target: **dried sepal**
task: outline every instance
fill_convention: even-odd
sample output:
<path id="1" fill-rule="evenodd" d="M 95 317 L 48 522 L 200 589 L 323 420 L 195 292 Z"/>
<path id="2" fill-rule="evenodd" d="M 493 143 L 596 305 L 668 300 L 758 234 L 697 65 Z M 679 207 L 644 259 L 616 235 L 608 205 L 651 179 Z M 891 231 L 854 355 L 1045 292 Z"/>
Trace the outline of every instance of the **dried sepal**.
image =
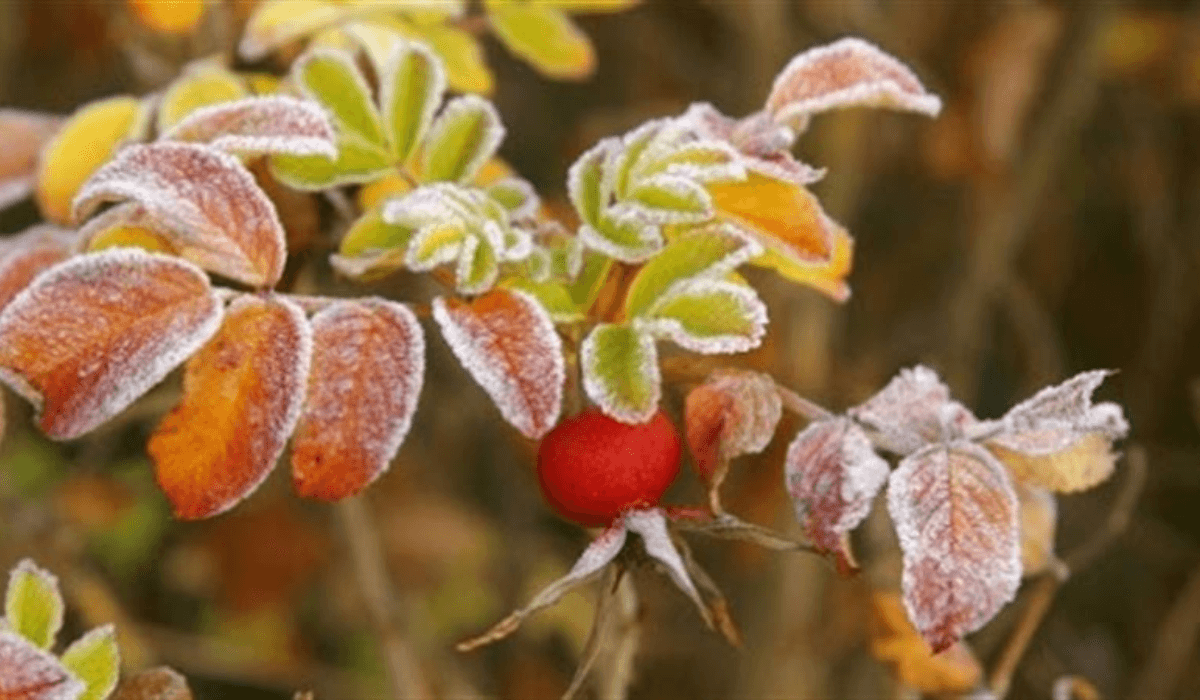
<path id="1" fill-rule="evenodd" d="M 652 337 L 628 325 L 620 324 L 598 324 L 583 341 L 580 351 L 583 383 L 586 394 L 608 415 L 628 424 L 645 423 L 655 414 L 661 395 L 661 377 L 656 346 Z"/>
<path id="2" fill-rule="evenodd" d="M 627 540 L 627 529 L 624 521 L 618 521 L 595 538 L 589 545 L 567 574 L 540 591 L 528 604 L 514 612 L 481 635 L 456 644 L 457 651 L 466 652 L 496 642 L 512 634 L 529 615 L 553 605 L 569 592 L 592 581 L 620 552 Z"/>
<path id="3" fill-rule="evenodd" d="M 463 366 L 489 395 L 507 421 L 528 437 L 538 439 L 553 427 L 561 410 L 565 366 L 561 341 L 548 314 L 535 299 L 519 291 L 499 288 L 469 302 L 439 297 L 433 301 L 433 315 L 450 347 Z"/>
<path id="4" fill-rule="evenodd" d="M 669 340 L 686 349 L 703 354 L 723 354 L 743 352 L 759 346 L 766 331 L 768 310 L 753 288 L 748 285 L 724 280 L 693 278 L 673 284 L 646 313 L 635 320 L 635 326 L 652 336 Z"/>
<path id="5" fill-rule="evenodd" d="M 70 254 L 74 236 L 68 231 L 52 225 L 36 225 L 15 236 L 3 239 L 3 244 L 0 248 L 0 309 L 4 308 L 43 271 L 67 258 Z"/>
<path id="6" fill-rule="evenodd" d="M 263 97 L 254 97 L 202 107 L 192 112 L 162 136 L 164 140 L 204 143 L 214 148 L 242 155 L 287 154 L 300 156 L 317 155 L 333 158 L 337 155 L 334 128 L 327 115 L 315 102 L 277 95 Z"/>
<path id="7" fill-rule="evenodd" d="M 299 416 L 312 352 L 311 329 L 302 311 L 291 302 L 275 297 L 242 296 L 233 302 L 218 333 L 187 363 L 182 402 L 165 417 L 148 442 L 147 451 L 155 463 L 156 479 L 172 504 L 175 515 L 182 519 L 199 519 L 226 511 L 255 489 L 274 467 Z"/>
<path id="8" fill-rule="evenodd" d="M 257 184 L 252 174 L 233 156 L 202 145 L 178 142 L 162 142 L 127 147 L 91 177 L 80 190 L 72 206 L 75 220 L 85 219 L 104 201 L 130 200 L 139 203 L 185 258 L 210 271 L 255 286 L 271 286 L 281 278 L 286 256 L 285 232 L 274 205 Z"/>
<path id="9" fill-rule="evenodd" d="M 906 457 L 888 479 L 888 504 L 903 554 L 902 585 L 905 603 L 911 620 L 935 652 L 946 649 L 962 637 L 986 624 L 1015 594 L 1021 579 L 1021 557 L 1017 499 L 1005 468 L 985 449 L 965 441 L 930 445 Z"/>
<path id="10" fill-rule="evenodd" d="M 425 346 L 423 331 L 414 314 L 404 305 L 379 299 L 338 302 L 312 317 L 313 353 L 305 402 L 295 432 L 291 456 L 293 483 L 299 495 L 327 500 L 336 500 L 356 494 L 384 472 L 408 433 L 423 383 Z"/>
<path id="11" fill-rule="evenodd" d="M 63 622 L 64 604 L 59 590 L 57 578 L 49 572 L 39 567 L 31 559 L 23 559 L 10 572 L 5 596 L 4 621 L 7 629 L 20 635 L 38 648 L 51 649 Z"/>
<path id="12" fill-rule="evenodd" d="M 186 261 L 131 249 L 117 249 L 73 258 L 39 275 L 0 315 L 0 378 L 41 409 L 40 427 L 55 439 L 70 439 L 86 433 L 119 413 L 202 345 L 217 330 L 223 310 L 204 273 Z"/>
<path id="13" fill-rule="evenodd" d="M 838 417 L 812 423 L 795 438 L 789 446 L 785 463 L 785 482 L 799 521 L 810 539 L 821 550 L 835 554 L 841 568 L 848 570 L 857 568 L 847 540 L 848 534 L 866 518 L 873 502 L 889 475 L 889 464 L 876 454 L 867 435 L 857 424 L 846 418 Z"/>
<path id="14" fill-rule="evenodd" d="M 686 438 L 693 457 L 696 471 L 706 483 L 715 486 L 722 480 L 728 460 L 741 455 L 761 452 L 771 440 L 782 415 L 782 403 L 774 380 L 768 375 L 744 370 L 724 369 L 713 373 L 704 383 L 691 391 L 685 401 Z"/>
<path id="15" fill-rule="evenodd" d="M 419 169 L 423 180 L 427 182 L 447 181 L 454 182 L 467 182 L 477 174 L 484 163 L 494 155 L 504 137 L 505 129 L 495 108 L 489 100 L 473 95 L 465 95 L 447 103 L 429 128 Z"/>
<path id="16" fill-rule="evenodd" d="M 53 137 L 62 126 L 64 120 L 61 116 L 11 109 L 0 109 L 0 211 L 30 195 L 33 190 L 35 172 L 39 153 L 44 145 Z"/>
<path id="17" fill-rule="evenodd" d="M 663 511 L 656 508 L 626 512 L 623 521 L 626 528 L 642 537 L 645 550 L 648 556 L 663 567 L 672 581 L 696 606 L 706 624 L 711 628 L 715 627 L 714 621 L 708 608 L 699 593 L 678 550 L 672 542 Z"/>
<path id="18" fill-rule="evenodd" d="M 861 106 L 889 108 L 936 116 L 941 108 L 941 100 L 925 90 L 917 77 L 901 62 L 864 40 L 851 37 L 808 50 L 794 57 L 778 75 L 766 102 L 766 111 L 778 122 L 793 125 L 801 131 L 811 115 L 837 108 Z"/>
<path id="19" fill-rule="evenodd" d="M 120 657 L 114 625 L 108 624 L 91 630 L 70 645 L 62 654 L 61 661 L 65 667 L 83 681 L 85 689 L 79 700 L 107 700 L 117 685 L 120 668 Z"/>
<path id="20" fill-rule="evenodd" d="M 79 700 L 85 689 L 84 683 L 65 668 L 54 656 L 32 644 L 22 637 L 12 632 L 0 630 L 0 698 L 7 700 Z"/>
<path id="21" fill-rule="evenodd" d="M 886 386 L 867 401 L 849 410 L 847 414 L 877 434 L 877 443 L 886 449 L 900 455 L 910 454 L 929 444 L 962 436 L 965 430 L 978 422 L 969 410 L 951 398 L 949 389 L 933 369 L 919 365 L 912 368 L 902 369 Z"/>

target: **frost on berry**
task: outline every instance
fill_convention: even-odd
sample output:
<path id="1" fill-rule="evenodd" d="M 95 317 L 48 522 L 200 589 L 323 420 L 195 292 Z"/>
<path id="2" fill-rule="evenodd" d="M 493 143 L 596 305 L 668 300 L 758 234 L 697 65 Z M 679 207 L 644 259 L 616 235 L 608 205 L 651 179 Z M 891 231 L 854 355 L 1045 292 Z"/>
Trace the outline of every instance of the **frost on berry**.
<path id="1" fill-rule="evenodd" d="M 686 436 L 698 473 L 706 480 L 710 480 L 723 462 L 741 455 L 762 452 L 773 437 L 782 413 L 782 404 L 774 380 L 768 375 L 750 371 L 727 369 L 713 373 L 705 383 L 690 392 L 685 403 Z"/>
<path id="2" fill-rule="evenodd" d="M 7 700 L 78 700 L 85 691 L 85 684 L 61 664 L 58 659 L 13 632 L 0 630 L 0 698 Z"/>
<path id="3" fill-rule="evenodd" d="M 789 447 L 785 463 L 786 486 L 793 502 L 798 520 L 813 543 L 821 549 L 836 554 L 842 568 L 853 569 L 855 564 L 845 537 L 868 516 L 873 500 L 889 476 L 888 463 L 875 453 L 865 432 L 851 420 L 840 417 L 812 423 L 795 438 Z"/>
<path id="4" fill-rule="evenodd" d="M 15 236 L 4 239 L 0 246 L 0 309 L 4 308 L 42 271 L 66 259 L 70 255 L 73 236 L 70 232 L 53 225 L 39 225 L 30 228 Z"/>
<path id="5" fill-rule="evenodd" d="M 414 314 L 404 305 L 379 299 L 340 302 L 321 311 L 312 319 L 313 353 L 305 402 L 296 428 L 292 451 L 293 483 L 299 495 L 335 501 L 357 493 L 385 471 L 408 432 L 424 380 L 425 346 L 423 332 Z"/>
<path id="6" fill-rule="evenodd" d="M 265 97 L 254 97 L 202 107 L 192 112 L 161 137 L 165 140 L 203 143 L 217 149 L 242 155 L 285 154 L 296 155 L 321 155 L 332 159 L 337 155 L 335 130 L 327 115 L 316 102 L 277 95 Z"/>
<path id="7" fill-rule="evenodd" d="M 0 109 L 0 211 L 32 194 L 39 152 L 43 146 L 61 127 L 64 120 L 60 116 L 12 109 Z"/>
<path id="8" fill-rule="evenodd" d="M 861 106 L 889 108 L 936 116 L 941 108 L 941 100 L 926 91 L 916 76 L 898 60 L 871 44 L 858 38 L 845 38 L 825 46 L 814 48 L 795 56 L 777 77 L 766 102 L 766 110 L 779 123 L 793 124 L 802 129 L 810 115 L 836 108 Z"/>
<path id="9" fill-rule="evenodd" d="M 244 296 L 233 302 L 219 331 L 187 364 L 182 402 L 164 418 L 146 447 L 155 464 L 156 477 L 180 519 L 195 519 L 215 515 L 228 509 L 254 490 L 274 467 L 299 416 L 312 353 L 312 332 L 302 310 L 282 298 Z"/>
<path id="10" fill-rule="evenodd" d="M 1005 468 L 990 453 L 970 442 L 960 441 L 928 446 L 903 459 L 888 481 L 888 505 L 903 552 L 902 590 L 909 617 L 935 652 L 948 648 L 960 638 L 984 625 L 1015 595 L 1022 574 L 1017 499 Z"/>
<path id="11" fill-rule="evenodd" d="M 948 388 L 932 369 L 919 365 L 912 368 L 904 369 L 879 392 L 866 402 L 849 410 L 848 415 L 878 433 L 880 445 L 890 451 L 903 455 L 911 454 L 928 444 L 959 436 L 978 421 L 968 409 L 952 399 Z"/>
<path id="12" fill-rule="evenodd" d="M 76 221 L 87 217 L 104 201 L 132 200 L 142 205 L 160 233 L 167 234 L 181 255 L 209 271 L 255 286 L 270 286 L 280 279 L 286 256 L 285 232 L 274 205 L 257 184 L 249 171 L 233 156 L 203 145 L 178 142 L 162 142 L 127 147 L 98 171 L 82 186 L 71 207 Z"/>
<path id="13" fill-rule="evenodd" d="M 126 248 L 76 257 L 44 272 L 0 314 L 0 378 L 41 409 L 40 427 L 53 438 L 68 439 L 84 434 L 116 415 L 199 348 L 217 329 L 223 311 L 203 272 L 185 261 Z"/>
<path id="14" fill-rule="evenodd" d="M 560 413 L 565 369 L 561 341 L 548 314 L 536 300 L 524 293 L 507 289 L 496 289 L 470 302 L 439 297 L 433 302 L 433 315 L 450 347 L 463 366 L 489 395 L 507 421 L 528 437 L 538 439 L 553 427 Z"/>

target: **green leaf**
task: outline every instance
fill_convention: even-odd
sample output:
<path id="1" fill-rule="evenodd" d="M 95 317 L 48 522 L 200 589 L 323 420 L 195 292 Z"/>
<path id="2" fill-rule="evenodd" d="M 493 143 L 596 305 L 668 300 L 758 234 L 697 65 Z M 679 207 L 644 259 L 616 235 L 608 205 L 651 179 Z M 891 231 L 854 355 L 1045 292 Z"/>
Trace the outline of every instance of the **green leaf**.
<path id="1" fill-rule="evenodd" d="M 578 274 L 569 288 L 572 298 L 580 309 L 586 310 L 590 308 L 595 301 L 603 287 L 613 263 L 612 258 L 585 250 Z"/>
<path id="2" fill-rule="evenodd" d="M 456 278 L 457 289 L 462 293 L 469 295 L 479 294 L 491 288 L 495 283 L 498 273 L 498 261 L 495 247 L 483 236 L 469 236 L 464 241 L 459 257 Z"/>
<path id="3" fill-rule="evenodd" d="M 63 622 L 64 605 L 60 594 L 56 576 L 38 567 L 29 559 L 23 559 L 10 573 L 5 605 L 5 618 L 10 629 L 40 648 L 50 649 Z"/>
<path id="4" fill-rule="evenodd" d="M 546 309 L 554 323 L 569 323 L 581 320 L 585 317 L 572 298 L 570 292 L 566 286 L 560 283 L 551 281 L 536 281 L 521 277 L 515 277 L 502 282 L 502 286 L 525 292 L 536 299 Z"/>
<path id="5" fill-rule="evenodd" d="M 388 142 L 381 119 L 372 100 L 369 86 L 349 55 L 340 51 L 318 49 L 306 53 L 293 67 L 293 77 L 308 96 L 319 102 L 330 112 L 341 134 L 353 134 L 367 144 L 376 145 L 386 153 Z"/>
<path id="6" fill-rule="evenodd" d="M 426 271 L 459 258 L 467 233 L 461 224 L 456 222 L 449 222 L 439 225 L 430 225 L 418 231 L 409 244 L 405 259 L 406 265 L 413 271 Z"/>
<path id="7" fill-rule="evenodd" d="M 540 202 L 537 194 L 530 182 L 518 177 L 506 177 L 490 184 L 485 188 L 488 196 L 505 208 L 509 215 L 515 218 L 527 218 L 536 215 Z"/>
<path id="8" fill-rule="evenodd" d="M 391 155 L 379 146 L 367 143 L 352 135 L 343 135 L 337 144 L 338 154 L 336 159 L 330 159 L 320 155 L 275 155 L 270 158 L 271 172 L 277 180 L 295 189 L 304 190 L 318 190 L 342 184 L 353 184 L 370 182 L 392 172 Z"/>
<path id="9" fill-rule="evenodd" d="M 579 236 L 584 245 L 608 256 L 625 262 L 634 263 L 644 261 L 660 250 L 663 244 L 661 231 L 658 226 L 645 222 L 636 210 L 626 208 L 623 212 L 615 207 L 602 213 L 596 227 L 586 226 L 580 227 Z"/>
<path id="10" fill-rule="evenodd" d="M 686 349 L 705 354 L 719 354 L 743 352 L 758 346 L 765 332 L 767 321 L 767 308 L 752 288 L 721 280 L 695 278 L 676 283 L 645 315 L 637 320 L 637 327 L 657 337 L 669 339 Z"/>
<path id="11" fill-rule="evenodd" d="M 413 228 L 385 222 L 381 214 L 381 208 L 377 207 L 364 213 L 350 228 L 342 239 L 339 252 L 342 256 L 353 257 L 369 252 L 406 247 L 413 236 Z"/>
<path id="12" fill-rule="evenodd" d="M 604 189 L 618 199 L 626 199 L 630 186 L 636 181 L 635 172 L 642 157 L 660 137 L 663 130 L 670 121 L 666 119 L 657 119 L 646 123 L 622 137 L 618 146 L 609 150 L 604 168 L 605 185 Z"/>
<path id="13" fill-rule="evenodd" d="M 475 36 L 464 30 L 449 24 L 431 24 L 423 26 L 415 26 L 413 30 L 417 38 L 427 43 L 443 61 L 448 83 L 453 91 L 465 93 L 490 94 L 494 88 L 494 77 L 487 63 L 481 46 Z"/>
<path id="14" fill-rule="evenodd" d="M 569 197 L 583 223 L 597 228 L 604 207 L 608 204 L 608 197 L 604 189 L 604 166 L 613 150 L 620 147 L 617 139 L 609 138 L 601 141 L 580 156 L 571 166 L 568 173 L 568 189 Z"/>
<path id="15" fill-rule="evenodd" d="M 640 269 L 630 285 L 625 300 L 625 317 L 631 319 L 644 314 L 675 282 L 703 274 L 720 275 L 747 261 L 762 250 L 729 227 L 711 226 L 678 236 Z"/>
<path id="16" fill-rule="evenodd" d="M 665 149 L 660 153 L 647 154 L 646 162 L 638 168 L 649 175 L 665 174 L 683 176 L 698 182 L 731 181 L 740 181 L 746 177 L 745 167 L 740 163 L 740 155 L 729 144 L 718 141 L 697 141 L 671 149 Z"/>
<path id="17" fill-rule="evenodd" d="M 394 152 L 401 163 L 406 162 L 429 127 L 436 109 L 442 98 L 446 85 L 446 78 L 440 61 L 423 45 L 405 42 L 392 56 L 382 78 L 381 102 L 383 106 L 384 118 L 389 128 Z"/>
<path id="18" fill-rule="evenodd" d="M 115 631 L 112 625 L 106 625 L 92 630 L 71 645 L 64 653 L 61 658 L 63 665 L 85 683 L 86 689 L 78 700 L 103 700 L 111 694 L 116 686 L 119 674 L 120 658 L 115 636 Z"/>
<path id="19" fill-rule="evenodd" d="M 712 199 L 704 188 L 689 178 L 669 175 L 659 175 L 636 184 L 629 193 L 629 199 L 638 204 L 640 212 L 645 219 L 659 223 L 699 223 L 712 218 L 714 212 Z"/>
<path id="20" fill-rule="evenodd" d="M 543 75 L 555 79 L 580 80 L 591 75 L 595 68 L 595 53 L 588 38 L 563 11 L 543 2 L 526 2 L 518 0 L 487 0 L 486 5 L 491 25 L 497 37 L 513 53 L 529 63 Z"/>
<path id="21" fill-rule="evenodd" d="M 432 125 L 426 140 L 420 171 L 424 182 L 450 181 L 461 182 L 469 181 L 495 152 L 506 133 L 494 106 L 486 99 L 473 95 L 466 95 L 449 102 Z"/>
<path id="22" fill-rule="evenodd" d="M 661 393 L 661 379 L 656 348 L 652 337 L 628 325 L 602 324 L 593 329 L 581 346 L 581 358 L 584 388 L 588 396 L 607 414 L 625 423 L 641 423 L 650 419 L 657 409 Z"/>
<path id="23" fill-rule="evenodd" d="M 164 133 L 193 111 L 201 107 L 239 99 L 248 96 L 249 92 L 237 75 L 221 66 L 205 61 L 185 68 L 183 75 L 171 84 L 164 93 L 158 105 L 157 118 L 157 129 L 159 134 Z"/>

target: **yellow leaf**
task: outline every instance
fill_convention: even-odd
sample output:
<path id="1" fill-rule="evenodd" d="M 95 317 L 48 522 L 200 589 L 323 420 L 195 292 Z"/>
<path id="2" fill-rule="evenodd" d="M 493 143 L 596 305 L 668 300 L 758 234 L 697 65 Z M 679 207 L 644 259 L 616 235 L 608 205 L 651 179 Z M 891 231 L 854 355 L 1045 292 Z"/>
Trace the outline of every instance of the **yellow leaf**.
<path id="1" fill-rule="evenodd" d="M 79 188 L 98 167 L 108 160 L 118 145 L 131 136 L 142 124 L 143 108 L 141 102 L 133 97 L 122 96 L 104 99 L 86 105 L 69 118 L 57 136 L 49 143 L 40 156 L 37 178 L 36 198 L 43 215 L 53 222 L 67 224 L 70 220 L 71 202 Z"/>
<path id="2" fill-rule="evenodd" d="M 247 24 L 238 51 L 244 58 L 255 60 L 264 56 L 273 49 L 341 20 L 347 14 L 340 3 L 317 0 L 266 0 L 259 4 Z"/>
<path id="3" fill-rule="evenodd" d="M 185 34 L 191 32 L 199 22 L 204 12 L 204 0 L 127 0 L 128 7 L 143 25 L 155 31 L 173 34 Z"/>
<path id="4" fill-rule="evenodd" d="M 489 94 L 494 90 L 494 78 L 486 62 L 482 47 L 472 34 L 450 24 L 426 24 L 418 22 L 406 22 L 398 18 L 375 18 L 377 24 L 393 29 L 405 37 L 426 43 L 443 60 L 449 88 L 457 92 Z"/>
<path id="5" fill-rule="evenodd" d="M 372 209 L 382 201 L 391 197 L 405 194 L 413 189 L 412 184 L 406 179 L 398 174 L 390 174 L 363 186 L 358 192 L 358 205 L 364 211 Z"/>
<path id="6" fill-rule="evenodd" d="M 134 247 L 153 252 L 158 252 L 172 254 L 176 253 L 175 248 L 169 243 L 168 239 L 147 228 L 135 226 L 119 226 L 103 231 L 95 235 L 88 243 L 88 251 L 93 252 L 109 248 Z"/>
<path id="7" fill-rule="evenodd" d="M 640 4 L 642 0 L 550 0 L 547 5 L 573 13 L 610 13 L 624 11 Z"/>
<path id="8" fill-rule="evenodd" d="M 966 692 L 981 680 L 982 668 L 968 647 L 960 642 L 935 655 L 909 621 L 900 594 L 889 591 L 876 591 L 871 594 L 871 610 L 870 650 L 874 657 L 891 665 L 900 682 L 922 693 L 939 694 L 952 694 Z"/>
<path id="9" fill-rule="evenodd" d="M 1031 455 L 1008 449 L 994 441 L 985 442 L 985 447 L 1008 467 L 1016 480 L 1060 492 L 1070 493 L 1087 489 L 1107 479 L 1113 473 L 1117 456 L 1112 452 L 1112 440 L 1100 432 L 1086 434 L 1067 449 L 1049 455 Z"/>
<path id="10" fill-rule="evenodd" d="M 505 2 L 491 0 L 486 3 L 493 31 L 506 47 L 547 77 L 568 80 L 579 80 L 590 76 L 595 68 L 595 54 L 589 39 L 562 10 L 546 4 L 529 2 Z"/>
<path id="11" fill-rule="evenodd" d="M 170 85 L 163 95 L 158 108 L 157 127 L 160 134 L 168 130 L 193 111 L 201 107 L 237 99 L 247 96 L 247 90 L 237 75 L 221 66 L 205 62 L 189 66 L 181 77 Z"/>

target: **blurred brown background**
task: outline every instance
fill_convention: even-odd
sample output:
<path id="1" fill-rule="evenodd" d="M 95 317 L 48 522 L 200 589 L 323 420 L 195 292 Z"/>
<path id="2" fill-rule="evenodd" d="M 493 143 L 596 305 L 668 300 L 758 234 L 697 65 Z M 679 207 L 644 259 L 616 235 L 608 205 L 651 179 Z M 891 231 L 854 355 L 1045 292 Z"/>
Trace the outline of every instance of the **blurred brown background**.
<path id="1" fill-rule="evenodd" d="M 892 0 L 650 0 L 631 12 L 580 19 L 598 49 L 599 71 L 583 84 L 552 83 L 486 41 L 498 88 L 494 97 L 510 131 L 502 153 L 550 199 L 562 199 L 565 168 L 593 141 L 704 99 L 735 116 L 757 110 L 785 61 L 806 47 L 851 34 L 866 37 L 906 62 L 947 105 L 939 119 L 857 110 L 820 116 L 801 140 L 800 157 L 830 171 L 814 191 L 857 239 L 852 299 L 842 307 L 762 273 L 753 275 L 773 311 L 769 340 L 748 362 L 835 410 L 866 398 L 903 365 L 930 363 L 981 417 L 993 417 L 1039 387 L 1096 366 L 1121 370 L 1101 392 L 1126 406 L 1134 444 L 1146 448 L 1147 479 L 1125 533 L 1062 586 L 1015 675 L 1011 698 L 1048 698 L 1055 678 L 1084 675 L 1105 698 L 1200 698 L 1200 324 L 1200 8 L 1191 3 Z M 31 429 L 27 405 L 9 400 L 9 432 L 0 451 L 0 565 L 29 555 L 60 575 L 71 608 L 67 632 L 115 619 L 131 664 L 170 663 L 188 676 L 199 698 L 282 698 L 312 688 L 320 699 L 384 697 L 376 644 L 330 507 L 294 499 L 283 469 L 233 512 L 204 523 L 172 523 L 142 451 L 147 434 L 177 394 L 170 381 L 110 427 L 70 445 L 51 444 Z M 516 436 L 431 332 L 430 371 L 414 429 L 392 470 L 369 492 L 414 646 L 444 697 L 550 698 L 565 689 L 590 621 L 591 600 L 576 594 L 505 642 L 468 656 L 455 656 L 451 642 L 481 629 L 570 565 L 587 535 L 554 517 L 540 500 L 532 470 L 534 447 Z M 815 557 L 770 555 L 749 546 L 697 540 L 694 549 L 728 595 L 747 642 L 741 651 L 727 647 L 661 577 L 639 572 L 641 643 L 629 698 L 918 697 L 872 656 L 867 580 L 843 580 Z M 0 105 L 64 113 L 97 96 L 157 89 L 187 60 L 229 47 L 245 3 L 232 2 L 194 37 L 164 38 L 139 29 L 121 2 L 0 2 Z M 791 423 L 761 458 L 739 462 L 726 495 L 730 509 L 765 525 L 793 527 L 780 473 L 784 449 L 799 425 Z M 1129 477 L 1123 463 L 1112 481 L 1092 492 L 1060 498 L 1059 548 L 1067 552 L 1102 529 Z M 990 669 L 1026 602 L 1021 598 L 972 641 L 984 667 Z M 28 203 L 0 213 L 0 232 L 13 233 L 37 219 Z M 670 495 L 675 502 L 696 502 L 702 490 L 688 474 Z M 677 417 L 684 386 L 666 397 Z"/>

